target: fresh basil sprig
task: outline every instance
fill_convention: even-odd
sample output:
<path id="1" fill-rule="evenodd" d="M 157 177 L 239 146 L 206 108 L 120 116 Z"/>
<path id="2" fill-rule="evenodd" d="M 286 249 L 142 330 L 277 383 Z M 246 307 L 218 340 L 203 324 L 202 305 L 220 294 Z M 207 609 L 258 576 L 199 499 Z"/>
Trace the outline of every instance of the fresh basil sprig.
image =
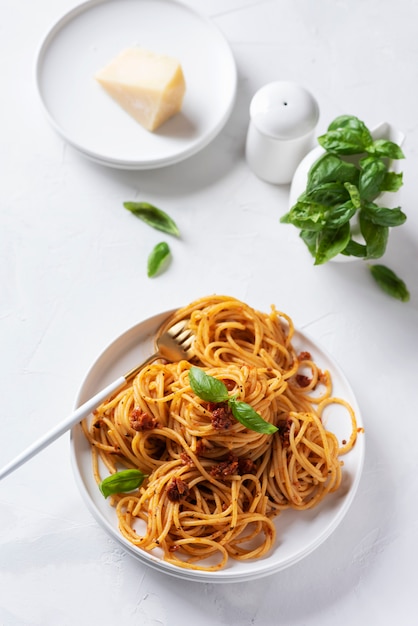
<path id="1" fill-rule="evenodd" d="M 148 276 L 151 277 L 155 276 L 157 273 L 162 271 L 163 267 L 167 262 L 171 254 L 169 246 L 166 242 L 157 243 L 149 255 L 147 268 Z"/>
<path id="2" fill-rule="evenodd" d="M 123 206 L 145 222 L 152 227 L 156 229 L 172 235 L 178 237 L 180 236 L 180 232 L 174 220 L 166 213 L 153 205 L 146 202 L 124 202 Z"/>
<path id="3" fill-rule="evenodd" d="M 272 434 L 278 430 L 276 426 L 265 421 L 249 404 L 237 400 L 236 397 L 229 396 L 226 385 L 221 381 L 209 375 L 203 370 L 193 366 L 189 372 L 189 379 L 190 385 L 195 394 L 202 399 L 209 402 L 218 403 L 227 402 L 230 409 L 234 417 L 247 428 L 256 432 L 264 434 Z"/>
<path id="4" fill-rule="evenodd" d="M 339 254 L 361 258 L 368 260 L 381 258 L 386 250 L 390 228 L 402 225 L 406 220 L 406 215 L 399 207 L 391 208 L 379 206 L 378 197 L 384 192 L 395 192 L 403 185 L 403 175 L 389 170 L 391 160 L 405 158 L 402 150 L 396 143 L 382 139 L 374 139 L 365 124 L 355 116 L 343 115 L 336 118 L 329 126 L 326 133 L 318 137 L 318 141 L 325 151 L 309 169 L 306 188 L 289 211 L 280 219 L 282 223 L 292 224 L 300 230 L 299 234 L 313 257 L 315 265 L 323 264 Z M 359 231 L 362 237 L 362 243 L 355 239 Z M 383 280 L 377 280 L 378 284 L 383 288 Z"/>
<path id="5" fill-rule="evenodd" d="M 116 493 L 125 493 L 136 489 L 141 486 L 142 482 L 148 476 L 141 471 L 136 469 L 127 469 L 115 473 L 107 477 L 99 484 L 99 488 L 105 498 Z"/>

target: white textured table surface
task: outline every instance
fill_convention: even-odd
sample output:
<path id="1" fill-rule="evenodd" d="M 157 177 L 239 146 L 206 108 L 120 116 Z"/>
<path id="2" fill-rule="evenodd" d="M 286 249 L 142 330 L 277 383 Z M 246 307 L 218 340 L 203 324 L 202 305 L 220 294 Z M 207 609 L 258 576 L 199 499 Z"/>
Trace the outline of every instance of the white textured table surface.
<path id="1" fill-rule="evenodd" d="M 116 171 L 92 163 L 64 143 L 46 122 L 35 88 L 34 63 L 37 48 L 52 23 L 75 4 L 72 0 L 2 1 L 0 69 L 2 77 L 0 164 L 0 226 L 1 466 L 70 412 L 82 378 L 100 351 L 116 336 L 141 319 L 213 292 L 231 294 L 264 311 L 274 302 L 329 351 L 341 365 L 356 393 L 366 426 L 367 448 L 363 477 L 355 501 L 341 525 L 323 545 L 303 561 L 269 578 L 239 584 L 217 585 L 185 582 L 147 568 L 129 556 L 96 524 L 82 502 L 71 471 L 68 434 L 0 483 L 0 624 L 40 626 L 115 624 L 150 626 L 287 625 L 417 624 L 415 566 L 418 560 L 418 478 L 416 393 L 418 330 L 418 178 L 418 70 L 418 5 L 412 1 L 366 0 L 187 0 L 217 24 L 230 44 L 238 66 L 238 93 L 234 110 L 222 133 L 204 150 L 184 163 L 149 172 Z M 362 263 L 313 267 L 293 228 L 278 223 L 287 207 L 289 188 L 269 185 L 256 178 L 245 163 L 244 148 L 250 98 L 264 83 L 281 79 L 299 82 L 315 94 L 321 109 L 319 132 L 339 113 L 355 114 L 372 126 L 387 120 L 406 134 L 404 180 L 399 202 L 408 216 L 408 224 L 392 233 L 385 261 L 405 279 L 412 293 L 408 304 L 391 299 L 376 288 Z M 172 243 L 173 263 L 167 272 L 155 279 L 146 278 L 145 265 L 150 247 L 160 240 L 158 233 L 142 227 L 122 207 L 123 200 L 144 199 L 166 210 L 178 223 L 185 237 Z"/>

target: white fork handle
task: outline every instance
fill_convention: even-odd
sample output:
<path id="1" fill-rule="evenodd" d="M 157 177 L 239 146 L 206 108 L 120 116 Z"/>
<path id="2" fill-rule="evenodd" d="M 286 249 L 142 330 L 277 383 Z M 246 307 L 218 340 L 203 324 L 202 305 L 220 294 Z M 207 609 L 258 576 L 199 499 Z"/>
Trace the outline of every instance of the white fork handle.
<path id="1" fill-rule="evenodd" d="M 89 415 L 92 411 L 115 391 L 126 383 L 126 378 L 121 376 L 83 404 L 64 420 L 32 444 L 19 455 L 0 470 L 0 480 L 2 479 L 29 460 L 57 439 L 78 422 Z"/>

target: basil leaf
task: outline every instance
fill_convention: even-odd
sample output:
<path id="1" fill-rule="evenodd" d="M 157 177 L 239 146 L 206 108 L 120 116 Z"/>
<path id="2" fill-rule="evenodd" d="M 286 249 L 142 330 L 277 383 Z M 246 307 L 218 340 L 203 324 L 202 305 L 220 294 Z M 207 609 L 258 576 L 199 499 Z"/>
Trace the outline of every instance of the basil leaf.
<path id="1" fill-rule="evenodd" d="M 316 231 L 320 231 L 325 224 L 325 214 L 327 207 L 323 206 L 324 205 L 314 203 L 301 201 L 296 203 L 286 215 L 282 217 L 280 221 L 285 223 L 289 223 L 299 228 Z"/>
<path id="2" fill-rule="evenodd" d="M 360 160 L 360 168 L 361 168 L 359 180 L 359 189 L 361 197 L 370 201 L 376 198 L 383 191 L 383 184 L 387 172 L 387 168 L 384 163 L 380 158 L 370 157 L 370 156 Z"/>
<path id="3" fill-rule="evenodd" d="M 315 265 L 321 265 L 337 255 L 345 249 L 350 239 L 350 226 L 348 222 L 337 229 L 325 229 L 318 235 L 317 246 L 315 257 Z"/>
<path id="4" fill-rule="evenodd" d="M 395 192 L 401 188 L 403 184 L 403 173 L 387 172 L 384 178 L 382 185 L 382 191 Z"/>
<path id="5" fill-rule="evenodd" d="M 149 277 L 153 277 L 160 271 L 163 269 L 163 265 L 167 262 L 170 256 L 170 248 L 166 242 L 159 242 L 153 249 L 150 254 L 148 258 L 148 265 L 147 272 Z"/>
<path id="6" fill-rule="evenodd" d="M 201 369 L 193 366 L 189 372 L 189 379 L 190 385 L 195 394 L 205 401 L 218 403 L 227 401 L 234 417 L 241 423 L 248 428 L 259 433 L 271 434 L 278 430 L 275 426 L 265 421 L 251 406 L 244 402 L 238 401 L 233 397 L 229 397 L 227 388 L 223 382 L 207 374 Z"/>
<path id="7" fill-rule="evenodd" d="M 136 216 L 155 229 L 162 231 L 177 237 L 180 237 L 180 232 L 176 224 L 170 216 L 160 209 L 146 202 L 124 202 L 123 206 L 130 211 Z"/>
<path id="8" fill-rule="evenodd" d="M 353 206 L 357 209 L 361 207 L 361 203 L 360 194 L 358 189 L 357 186 L 352 184 L 353 183 L 345 182 L 344 185 L 348 192 Z"/>
<path id="9" fill-rule="evenodd" d="M 306 230 L 301 229 L 299 236 L 304 242 L 312 256 L 315 257 L 316 253 L 318 234 L 318 232 Z"/>
<path id="10" fill-rule="evenodd" d="M 123 493 L 135 490 L 140 487 L 143 481 L 148 476 L 141 471 L 136 469 L 129 469 L 117 472 L 107 477 L 99 484 L 99 488 L 106 499 L 110 495 L 117 493 Z"/>
<path id="11" fill-rule="evenodd" d="M 332 207 L 329 211 L 326 218 L 326 224 L 327 228 L 338 228 L 349 221 L 355 215 L 357 211 L 357 207 L 354 206 L 351 200 L 350 200 L 338 206 Z"/>
<path id="12" fill-rule="evenodd" d="M 383 265 L 372 265 L 370 268 L 371 274 L 379 286 L 387 293 L 393 297 L 407 303 L 410 298 L 410 294 L 406 285 L 403 280 L 398 277 L 392 270 Z"/>
<path id="13" fill-rule="evenodd" d="M 189 383 L 194 393 L 203 400 L 216 403 L 224 402 L 228 400 L 228 391 L 226 385 L 221 381 L 209 375 L 203 370 L 193 366 L 189 372 Z"/>
<path id="14" fill-rule="evenodd" d="M 344 161 L 339 157 L 329 153 L 324 153 L 311 167 L 308 174 L 307 191 L 309 191 L 317 186 L 327 182 L 348 182 L 357 183 L 359 174 L 358 170 L 354 164 Z"/>
<path id="15" fill-rule="evenodd" d="M 369 131 L 366 128 L 362 129 L 353 129 L 348 127 L 338 129 L 329 131 L 318 138 L 319 144 L 327 151 L 333 153 L 347 155 L 359 154 L 365 152 L 372 143 L 373 141 Z"/>
<path id="16" fill-rule="evenodd" d="M 393 159 L 404 159 L 404 154 L 400 147 L 395 143 L 388 140 L 381 139 L 377 139 L 368 147 L 367 152 L 376 156 L 387 157 Z"/>
<path id="17" fill-rule="evenodd" d="M 340 253 L 347 256 L 354 256 L 360 258 L 365 258 L 367 254 L 367 246 L 359 243 L 351 239 L 346 246 Z"/>
<path id="18" fill-rule="evenodd" d="M 228 402 L 233 415 L 238 421 L 249 429 L 262 434 L 272 434 L 278 430 L 277 427 L 270 423 L 265 421 L 249 404 L 237 400 L 231 397 Z"/>
<path id="19" fill-rule="evenodd" d="M 299 197 L 298 202 L 311 202 L 327 206 L 332 206 L 335 204 L 345 202 L 349 197 L 345 185 L 340 182 L 325 182 L 307 191 Z"/>
<path id="20" fill-rule="evenodd" d="M 373 203 L 368 203 L 363 206 L 362 212 L 364 216 L 366 216 L 369 221 L 377 225 L 391 227 L 402 225 L 406 221 L 407 217 L 399 207 L 395 208 L 389 208 L 381 207 Z"/>
<path id="21" fill-rule="evenodd" d="M 376 259 L 381 257 L 385 253 L 389 232 L 388 227 L 377 225 L 370 221 L 365 214 L 364 210 L 361 210 L 359 215 L 360 229 L 366 243 L 367 249 L 367 254 L 365 258 L 370 259 Z"/>
<path id="22" fill-rule="evenodd" d="M 330 123 L 328 127 L 328 131 L 341 129 L 348 128 L 359 131 L 364 133 L 368 132 L 368 130 L 364 123 L 360 119 L 355 116 L 349 115 L 341 115 L 336 118 Z"/>

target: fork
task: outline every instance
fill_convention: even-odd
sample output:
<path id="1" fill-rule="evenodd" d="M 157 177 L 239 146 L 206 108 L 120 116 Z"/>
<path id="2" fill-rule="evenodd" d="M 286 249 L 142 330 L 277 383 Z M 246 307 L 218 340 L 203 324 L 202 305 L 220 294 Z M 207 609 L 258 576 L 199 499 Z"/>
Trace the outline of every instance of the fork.
<path id="1" fill-rule="evenodd" d="M 160 358 L 173 362 L 185 359 L 189 360 L 193 354 L 192 347 L 194 336 L 192 332 L 188 327 L 188 320 L 181 320 L 161 334 L 156 340 L 156 352 L 142 362 L 114 381 L 80 406 L 64 420 L 54 427 L 0 470 L 0 480 L 2 479 L 36 455 L 58 438 L 73 426 L 87 416 L 114 392 L 122 388 L 126 383 L 130 381 L 148 364 Z"/>

